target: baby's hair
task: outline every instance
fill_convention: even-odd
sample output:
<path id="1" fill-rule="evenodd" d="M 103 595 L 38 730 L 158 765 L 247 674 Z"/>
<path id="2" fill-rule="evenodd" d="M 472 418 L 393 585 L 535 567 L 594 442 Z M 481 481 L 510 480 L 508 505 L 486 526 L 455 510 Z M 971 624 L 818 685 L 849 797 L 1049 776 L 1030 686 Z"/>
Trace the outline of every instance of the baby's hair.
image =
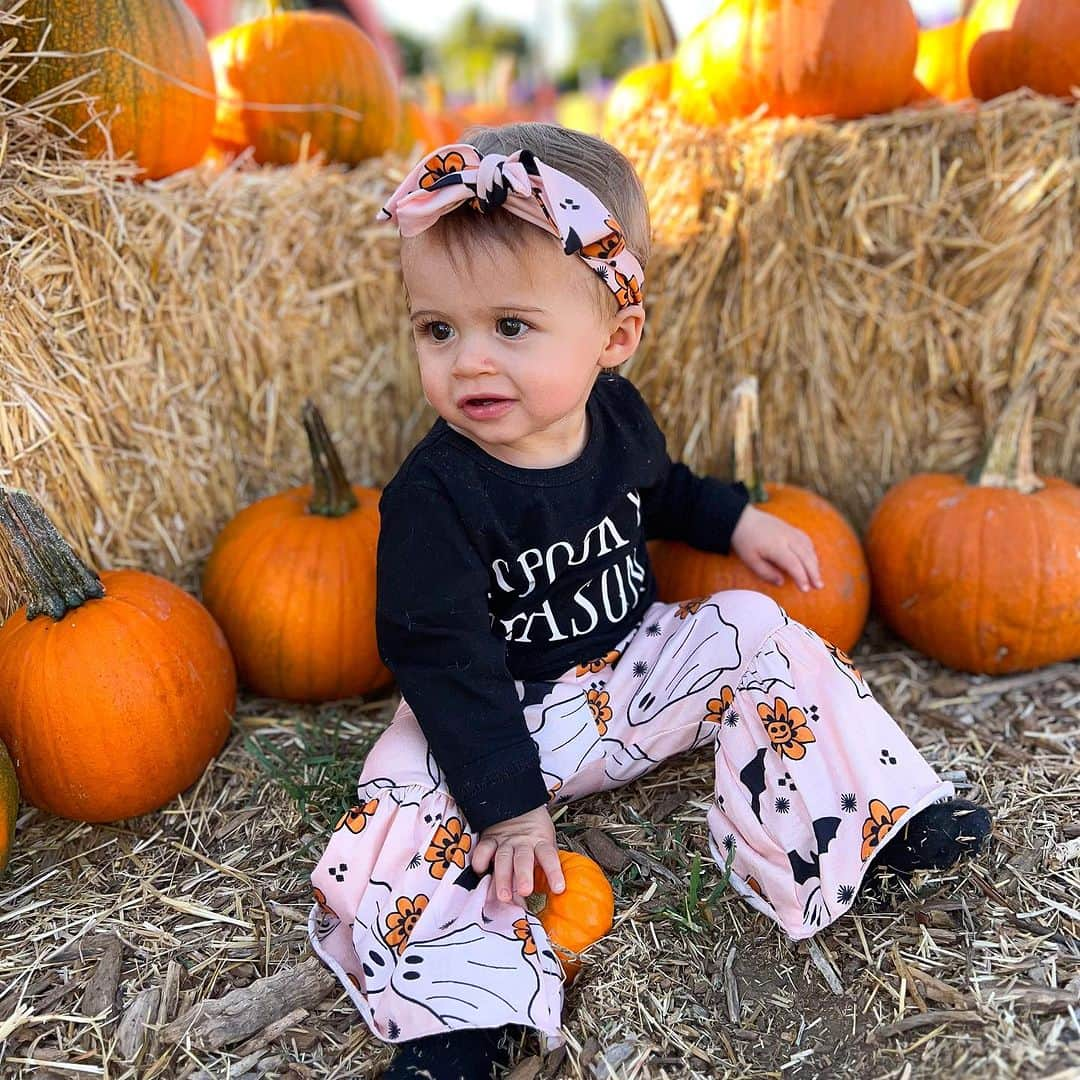
<path id="1" fill-rule="evenodd" d="M 574 178 L 592 191 L 622 225 L 626 245 L 645 269 L 652 246 L 648 206 L 643 186 L 628 159 L 608 142 L 587 134 L 549 123 L 526 122 L 494 127 L 471 127 L 464 132 L 460 141 L 474 145 L 482 154 L 499 153 L 507 155 L 525 148 L 546 164 Z M 478 248 L 490 254 L 497 245 L 520 251 L 544 234 L 535 226 L 509 213 L 483 214 L 464 206 L 440 218 L 432 228 L 454 258 L 456 252 L 471 253 Z M 609 314 L 616 309 L 614 294 L 591 274 L 590 286 L 603 313 Z"/>

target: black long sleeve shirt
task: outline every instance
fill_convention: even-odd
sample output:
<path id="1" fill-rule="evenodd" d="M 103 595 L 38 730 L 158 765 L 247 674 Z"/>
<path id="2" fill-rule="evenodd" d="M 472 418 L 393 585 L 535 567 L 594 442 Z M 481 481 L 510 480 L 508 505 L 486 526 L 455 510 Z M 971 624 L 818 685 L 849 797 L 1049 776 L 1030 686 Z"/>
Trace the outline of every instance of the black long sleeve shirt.
<path id="1" fill-rule="evenodd" d="M 498 461 L 440 419 L 409 455 L 382 495 L 377 578 L 377 631 L 380 653 L 415 715 L 454 797 L 476 831 L 544 804 L 548 796 L 514 682 L 552 679 L 611 650 L 640 621 L 657 592 L 645 544 L 651 538 L 679 539 L 704 550 L 727 553 L 736 523 L 748 500 L 745 487 L 694 475 L 685 465 L 671 463 L 663 436 L 637 389 L 624 377 L 602 374 L 587 401 L 588 442 L 578 459 L 556 468 L 526 469 Z"/>

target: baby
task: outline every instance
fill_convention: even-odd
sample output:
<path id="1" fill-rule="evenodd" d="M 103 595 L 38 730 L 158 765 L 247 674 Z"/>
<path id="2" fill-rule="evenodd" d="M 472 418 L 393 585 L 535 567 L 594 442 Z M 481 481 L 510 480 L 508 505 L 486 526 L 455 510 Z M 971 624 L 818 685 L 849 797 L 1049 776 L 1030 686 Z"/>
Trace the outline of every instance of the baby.
<path id="1" fill-rule="evenodd" d="M 671 756 L 708 744 L 715 758 L 715 788 L 708 818 L 711 849 L 740 895 L 795 940 L 813 935 L 848 910 L 872 860 L 903 870 L 948 866 L 989 834 L 988 812 L 954 796 L 878 703 L 850 659 L 757 592 L 732 591 L 672 604 L 659 603 L 645 541 L 671 537 L 712 552 L 733 552 L 768 581 L 789 574 L 802 590 L 822 587 L 814 545 L 803 532 L 749 505 L 744 487 L 697 475 L 668 456 L 664 438 L 638 391 L 615 370 L 633 356 L 642 336 L 644 276 L 651 241 L 645 195 L 629 161 L 600 139 L 550 125 L 522 124 L 468 132 L 466 142 L 433 152 L 412 170 L 381 212 L 402 232 L 401 262 L 425 397 L 440 416 L 382 494 L 377 583 L 379 648 L 404 697 L 393 720 L 365 759 L 357 804 L 342 817 L 313 876 L 312 941 L 379 1039 L 402 1044 L 385 1077 L 483 1078 L 507 1055 L 505 1035 L 526 1026 L 559 1046 L 564 976 L 542 926 L 524 905 L 539 866 L 555 893 L 564 888 L 549 807 L 633 781 Z"/>

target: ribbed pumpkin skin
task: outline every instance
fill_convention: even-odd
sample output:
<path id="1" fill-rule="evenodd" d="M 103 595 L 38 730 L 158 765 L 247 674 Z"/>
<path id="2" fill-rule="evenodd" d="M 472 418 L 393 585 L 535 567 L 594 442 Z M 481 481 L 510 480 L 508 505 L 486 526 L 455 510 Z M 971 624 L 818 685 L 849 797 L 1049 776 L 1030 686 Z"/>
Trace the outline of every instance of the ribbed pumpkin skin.
<path id="1" fill-rule="evenodd" d="M 807 532 L 815 543 L 825 588 L 802 593 L 786 574 L 784 585 L 776 586 L 761 579 L 735 555 L 726 556 L 703 552 L 676 541 L 657 541 L 649 546 L 661 601 L 672 603 L 734 589 L 758 591 L 772 597 L 795 619 L 845 651 L 850 651 L 859 639 L 867 617 L 870 600 L 870 573 L 858 537 L 840 513 L 820 496 L 792 485 L 766 484 L 767 500 L 756 507 Z"/>
<path id="2" fill-rule="evenodd" d="M 1010 489 L 968 485 L 961 476 L 921 473 L 889 490 L 874 514 L 866 537 L 877 608 L 896 634 L 926 654 L 957 670 L 997 675 L 1030 669 L 1080 656 L 1080 488 L 1050 477 L 1042 491 L 1026 495 Z"/>
<path id="3" fill-rule="evenodd" d="M 604 121 L 604 137 L 608 138 L 620 128 L 645 114 L 655 105 L 666 100 L 670 92 L 672 67 L 671 60 L 661 60 L 640 65 L 623 74 L 613 88 L 605 104 Z"/>
<path id="4" fill-rule="evenodd" d="M 0 874 L 6 868 L 13 840 L 19 801 L 19 788 L 14 768 L 5 746 L 0 742 Z"/>
<path id="5" fill-rule="evenodd" d="M 609 882 L 602 869 L 592 860 L 578 853 L 560 850 L 558 854 L 567 889 L 561 894 L 548 893 L 546 877 L 538 865 L 535 870 L 534 892 L 546 894 L 546 901 L 538 916 L 548 935 L 569 981 L 575 977 L 581 965 L 571 954 L 579 953 L 602 937 L 612 928 L 614 912 L 614 896 Z"/>
<path id="6" fill-rule="evenodd" d="M 210 48 L 219 94 L 214 140 L 237 149 L 252 146 L 257 162 L 289 165 L 299 158 L 305 132 L 310 134 L 309 153 L 323 152 L 329 160 L 351 164 L 383 153 L 395 146 L 400 110 L 392 74 L 375 45 L 353 22 L 339 16 L 318 12 L 278 12 L 235 27 L 211 39 Z M 326 109 L 329 104 L 363 116 L 362 120 Z M 276 111 L 258 106 L 305 106 L 295 111 Z"/>
<path id="7" fill-rule="evenodd" d="M 689 121 L 711 125 L 753 113 L 764 103 L 770 115 L 830 115 L 847 118 L 889 111 L 910 99 L 919 26 L 907 0 L 726 0 L 679 45 L 673 63 L 671 97 Z"/>
<path id="8" fill-rule="evenodd" d="M 204 601 L 222 627 L 235 656 L 241 682 L 258 694 L 283 700 L 319 702 L 363 695 L 390 683 L 391 677 L 379 658 L 375 636 L 375 562 L 379 523 L 377 490 L 352 486 L 360 505 L 342 517 L 323 517 L 309 512 L 312 486 L 304 486 L 266 498 L 242 510 L 219 535 L 204 570 L 202 588 Z"/>
<path id="9" fill-rule="evenodd" d="M 131 152 L 148 178 L 159 178 L 199 163 L 209 143 L 215 112 L 215 87 L 206 38 L 196 18 L 181 0 L 30 0 L 19 12 L 28 20 L 17 31 L 20 52 L 36 51 L 47 25 L 53 27 L 44 42 L 43 50 L 76 54 L 68 57 L 42 59 L 34 63 L 10 91 L 15 100 L 26 102 L 54 87 L 94 69 L 98 70 L 79 89 L 97 98 L 97 114 L 107 119 L 111 141 L 117 157 Z M 89 120 L 86 107 L 72 104 L 52 112 L 56 120 L 72 131 L 79 131 Z M 97 157 L 106 153 L 108 139 L 96 123 L 79 134 L 88 155 Z M 137 57 L 138 64 L 121 54 Z"/>
<path id="10" fill-rule="evenodd" d="M 971 98 L 972 92 L 967 73 L 967 55 L 965 47 L 966 22 L 961 19 L 942 26 L 920 30 L 915 75 L 920 92 L 917 97 L 934 97 L 946 102 L 954 102 Z"/>
<path id="11" fill-rule="evenodd" d="M 136 570 L 101 572 L 106 597 L 88 601 L 56 621 L 43 615 L 28 622 L 21 608 L 0 629 L 0 686 L 13 689 L 0 696 L 0 736 L 12 754 L 23 796 L 35 806 L 64 817 L 93 822 L 121 820 L 158 809 L 196 780 L 227 739 L 236 695 L 235 669 L 224 637 L 202 604 L 170 582 Z"/>
<path id="12" fill-rule="evenodd" d="M 1080 4 L 1073 0 L 979 0 L 966 19 L 965 47 L 968 55 L 968 72 L 972 89 L 979 98 L 988 100 L 1024 86 L 1048 95 L 1068 96 L 1072 86 L 1080 85 Z"/>

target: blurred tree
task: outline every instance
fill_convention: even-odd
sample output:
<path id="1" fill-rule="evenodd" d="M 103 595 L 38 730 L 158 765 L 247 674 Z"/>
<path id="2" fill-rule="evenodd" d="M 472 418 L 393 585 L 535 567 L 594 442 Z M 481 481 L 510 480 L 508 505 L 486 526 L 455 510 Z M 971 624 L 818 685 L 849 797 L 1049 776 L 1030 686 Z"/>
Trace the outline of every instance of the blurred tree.
<path id="1" fill-rule="evenodd" d="M 560 86 L 569 87 L 588 84 L 599 78 L 612 79 L 643 59 L 645 54 L 639 4 L 625 0 L 571 0 L 568 10 L 572 41 L 570 60 L 559 78 Z"/>
<path id="2" fill-rule="evenodd" d="M 406 77 L 413 77 L 423 75 L 425 68 L 425 61 L 431 47 L 427 42 L 406 30 L 394 28 L 391 33 L 396 43 L 398 53 L 401 59 L 403 72 Z"/>
<path id="3" fill-rule="evenodd" d="M 464 11 L 442 36 L 437 46 L 442 76 L 448 90 L 463 92 L 472 92 L 483 86 L 495 69 L 497 57 L 510 54 L 519 64 L 532 59 L 532 43 L 525 31 L 514 25 L 493 20 L 477 7 L 470 7 Z"/>

